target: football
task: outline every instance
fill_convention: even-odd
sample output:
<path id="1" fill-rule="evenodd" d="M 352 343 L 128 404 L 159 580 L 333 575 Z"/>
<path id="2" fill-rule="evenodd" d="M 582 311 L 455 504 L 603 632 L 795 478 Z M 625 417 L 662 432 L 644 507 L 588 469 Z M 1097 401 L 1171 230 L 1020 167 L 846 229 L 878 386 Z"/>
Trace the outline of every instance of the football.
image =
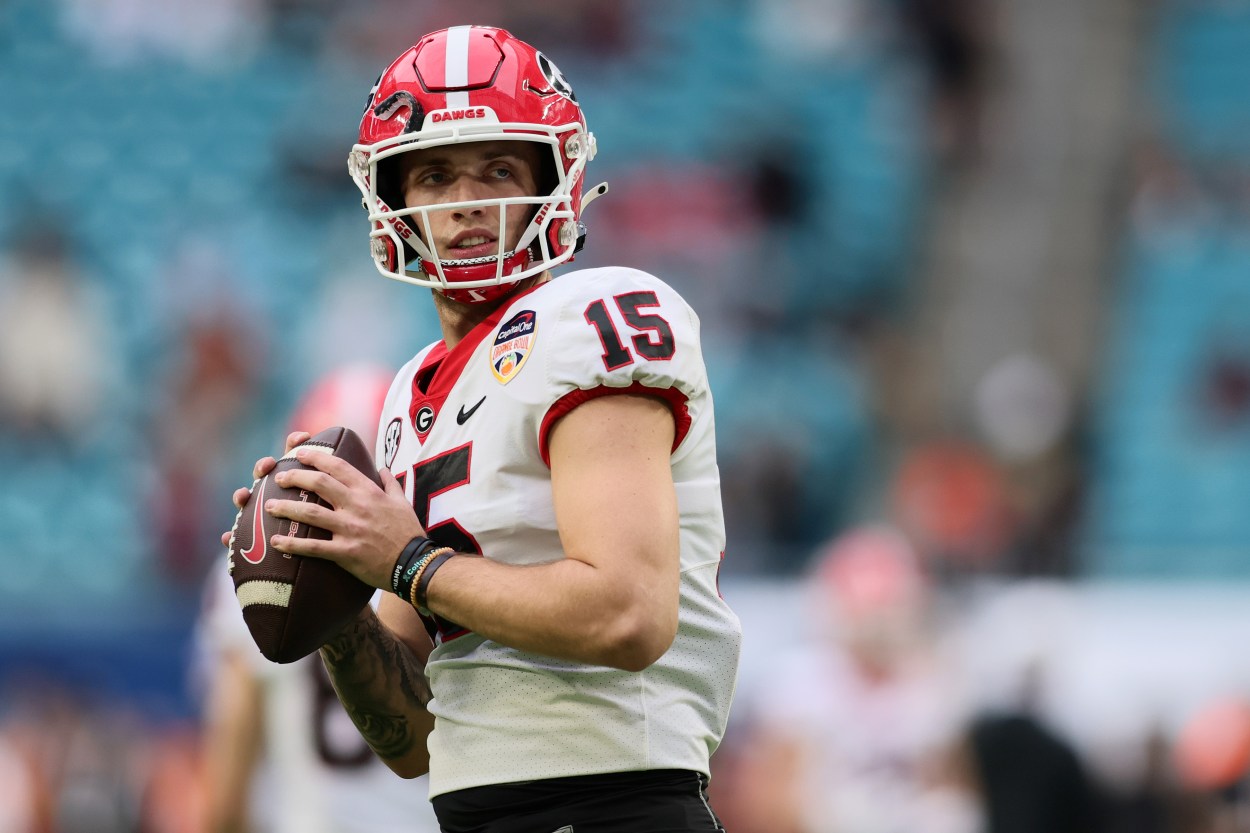
<path id="1" fill-rule="evenodd" d="M 313 501 L 327 506 L 315 493 L 276 485 L 273 476 L 282 471 L 307 467 L 296 460 L 294 448 L 280 459 L 270 473 L 253 484 L 251 496 L 236 517 L 230 540 L 230 572 L 243 617 L 257 646 L 265 657 L 276 663 L 290 663 L 312 653 L 355 617 L 368 602 L 375 590 L 333 562 L 275 551 L 268 543 L 273 534 L 328 539 L 332 536 L 325 530 L 269 515 L 261 507 L 270 499 Z M 323 430 L 297 448 L 308 448 L 342 458 L 381 485 L 370 451 L 358 434 L 348 428 L 336 427 Z"/>

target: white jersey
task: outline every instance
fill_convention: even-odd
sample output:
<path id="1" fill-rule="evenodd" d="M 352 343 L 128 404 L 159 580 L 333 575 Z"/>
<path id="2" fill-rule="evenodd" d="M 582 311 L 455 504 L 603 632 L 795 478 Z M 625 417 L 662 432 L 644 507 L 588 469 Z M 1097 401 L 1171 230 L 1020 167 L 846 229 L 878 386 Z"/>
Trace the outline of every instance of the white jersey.
<path id="1" fill-rule="evenodd" d="M 251 829 L 273 833 L 434 833 L 439 827 L 423 786 L 404 780 L 391 771 L 369 749 L 338 700 L 317 653 L 291 664 L 273 664 L 259 652 L 246 628 L 227 570 L 219 569 L 211 576 L 197 635 L 203 674 L 211 674 L 215 662 L 224 651 L 236 652 L 245 658 L 261 686 L 264 730 L 263 757 L 252 784 Z"/>
<path id="2" fill-rule="evenodd" d="M 672 646 L 656 663 L 639 673 L 557 659 L 510 648 L 438 619 L 437 645 L 427 665 L 437 725 L 431 739 L 431 795 L 482 785 L 622 771 L 677 768 L 709 773 L 709 758 L 723 735 L 735 686 L 740 644 L 740 623 L 719 595 L 716 579 L 725 543 L 711 398 L 700 348 L 698 319 L 683 299 L 659 279 L 634 269 L 604 268 L 569 273 L 517 295 L 475 328 L 449 353 L 442 341 L 425 349 L 401 370 L 387 398 L 379 430 L 377 457 L 402 483 L 431 539 L 508 564 L 536 564 L 564 558 L 553 508 L 547 453 L 548 433 L 556 420 L 586 400 L 609 392 L 638 391 L 664 398 L 673 408 L 677 428 L 671 463 L 680 514 L 681 585 L 678 632 Z"/>

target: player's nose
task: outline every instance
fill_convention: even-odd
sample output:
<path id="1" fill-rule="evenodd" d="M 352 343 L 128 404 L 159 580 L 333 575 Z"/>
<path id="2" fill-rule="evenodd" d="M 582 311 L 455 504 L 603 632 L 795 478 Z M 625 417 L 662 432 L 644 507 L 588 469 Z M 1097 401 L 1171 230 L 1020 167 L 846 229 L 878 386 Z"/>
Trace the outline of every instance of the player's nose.
<path id="1" fill-rule="evenodd" d="M 489 192 L 485 184 L 473 177 L 459 177 L 453 185 L 449 197 L 449 201 L 457 203 L 474 201 L 489 198 Z M 485 212 L 486 206 L 460 206 L 452 209 L 452 216 L 457 219 L 473 216 L 480 216 Z"/>

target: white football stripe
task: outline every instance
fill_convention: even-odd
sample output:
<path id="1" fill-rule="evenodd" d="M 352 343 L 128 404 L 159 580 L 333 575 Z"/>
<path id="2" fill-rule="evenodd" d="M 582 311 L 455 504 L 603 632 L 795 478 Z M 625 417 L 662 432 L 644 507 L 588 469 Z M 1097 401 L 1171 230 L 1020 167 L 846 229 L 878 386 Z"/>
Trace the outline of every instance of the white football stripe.
<path id="1" fill-rule="evenodd" d="M 294 448 L 280 459 L 286 460 L 295 458 L 297 451 L 301 449 L 322 453 L 332 454 L 334 450 L 331 446 L 316 443 L 305 443 Z"/>
<path id="2" fill-rule="evenodd" d="M 263 580 L 256 580 L 243 583 L 235 591 L 242 608 L 257 604 L 281 607 L 288 607 L 292 589 L 292 584 Z"/>
<path id="3" fill-rule="evenodd" d="M 445 72 L 444 83 L 449 88 L 466 86 L 468 82 L 469 38 L 472 26 L 452 26 L 448 31 L 445 58 Z M 447 92 L 446 109 L 464 108 L 469 106 L 468 91 Z"/>

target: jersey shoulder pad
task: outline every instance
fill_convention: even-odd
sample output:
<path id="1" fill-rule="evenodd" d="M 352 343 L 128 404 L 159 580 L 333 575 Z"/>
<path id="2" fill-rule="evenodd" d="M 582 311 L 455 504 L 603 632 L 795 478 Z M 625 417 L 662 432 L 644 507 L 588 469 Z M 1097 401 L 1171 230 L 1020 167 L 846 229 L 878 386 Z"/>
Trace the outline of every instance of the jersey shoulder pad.
<path id="1" fill-rule="evenodd" d="M 557 399 L 573 391 L 600 388 L 650 388 L 659 393 L 671 390 L 690 400 L 706 389 L 706 375 L 700 344 L 698 317 L 682 297 L 659 278 L 636 269 L 610 267 L 572 272 L 553 282 L 551 297 L 543 299 L 543 307 L 555 306 L 552 336 L 542 349 L 552 396 Z"/>

